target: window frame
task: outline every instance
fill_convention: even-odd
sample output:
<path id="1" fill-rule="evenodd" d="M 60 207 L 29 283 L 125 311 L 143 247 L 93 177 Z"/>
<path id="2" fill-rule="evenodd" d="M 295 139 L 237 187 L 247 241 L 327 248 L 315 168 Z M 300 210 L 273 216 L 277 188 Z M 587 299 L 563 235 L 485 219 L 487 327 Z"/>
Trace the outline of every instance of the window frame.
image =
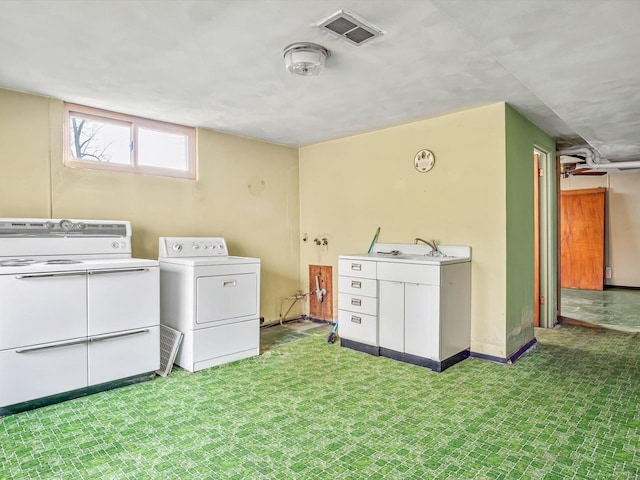
<path id="1" fill-rule="evenodd" d="M 154 120 L 65 102 L 64 107 L 64 135 L 63 162 L 66 167 L 76 168 L 160 176 L 189 179 L 197 179 L 196 158 L 196 128 Z M 132 145 L 130 149 L 130 164 L 126 165 L 78 159 L 71 157 L 71 120 L 73 116 L 109 124 L 129 126 Z M 138 132 L 140 128 L 166 133 L 185 136 L 187 141 L 187 170 L 182 170 L 144 165 L 138 165 Z"/>

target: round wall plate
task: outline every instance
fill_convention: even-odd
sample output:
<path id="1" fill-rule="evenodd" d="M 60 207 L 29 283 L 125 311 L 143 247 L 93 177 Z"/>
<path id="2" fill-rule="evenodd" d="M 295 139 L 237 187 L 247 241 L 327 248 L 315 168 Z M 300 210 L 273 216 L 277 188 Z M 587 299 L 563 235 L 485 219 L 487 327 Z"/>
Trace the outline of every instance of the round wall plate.
<path id="1" fill-rule="evenodd" d="M 418 172 L 425 173 L 432 169 L 434 165 L 435 161 L 435 157 L 431 151 L 426 149 L 424 149 L 418 152 L 417 152 L 414 158 L 414 167 Z"/>

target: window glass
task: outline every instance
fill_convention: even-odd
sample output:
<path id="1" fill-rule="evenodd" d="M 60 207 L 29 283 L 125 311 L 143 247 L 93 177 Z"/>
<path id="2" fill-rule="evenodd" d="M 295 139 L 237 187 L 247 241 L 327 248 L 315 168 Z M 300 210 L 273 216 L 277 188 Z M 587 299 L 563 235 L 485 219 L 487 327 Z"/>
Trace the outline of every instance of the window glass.
<path id="1" fill-rule="evenodd" d="M 163 168 L 178 169 L 186 169 L 188 164 L 187 159 L 187 138 L 183 135 L 157 131 L 143 128 L 138 128 L 138 161 L 140 165 L 144 165 Z"/>
<path id="2" fill-rule="evenodd" d="M 71 147 L 70 151 L 72 158 L 83 160 L 125 165 L 131 165 L 131 128 L 126 125 L 116 125 L 71 115 L 70 120 L 70 135 Z"/>
<path id="3" fill-rule="evenodd" d="M 65 144 L 64 161 L 67 166 L 189 178 L 195 178 L 195 132 L 194 128 L 126 115 L 77 105 L 65 104 Z"/>

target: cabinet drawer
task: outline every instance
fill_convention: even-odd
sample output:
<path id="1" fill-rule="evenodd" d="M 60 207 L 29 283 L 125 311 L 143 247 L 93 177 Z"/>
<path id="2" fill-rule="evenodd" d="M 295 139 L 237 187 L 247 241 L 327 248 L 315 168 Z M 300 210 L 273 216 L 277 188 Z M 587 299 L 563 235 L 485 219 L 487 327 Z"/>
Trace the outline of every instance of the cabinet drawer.
<path id="1" fill-rule="evenodd" d="M 103 270 L 88 276 L 88 336 L 98 335 L 144 327 L 151 327 L 159 325 L 159 271 L 158 267 Z"/>
<path id="2" fill-rule="evenodd" d="M 376 261 L 366 261 L 349 259 L 339 258 L 339 275 L 375 279 L 376 277 Z"/>
<path id="3" fill-rule="evenodd" d="M 159 326 L 147 328 L 92 337 L 88 348 L 88 382 L 90 386 L 132 376 L 155 371 L 160 368 L 160 339 Z"/>
<path id="4" fill-rule="evenodd" d="M 0 275 L 0 350 L 11 349 L 27 346 L 61 341 L 87 336 L 86 307 L 86 274 L 82 272 L 64 275 L 54 273 L 50 276 L 42 275 Z"/>
<path id="5" fill-rule="evenodd" d="M 344 293 L 339 293 L 338 309 L 359 313 L 363 313 L 373 315 L 377 315 L 377 298 L 373 297 L 369 297 Z"/>
<path id="6" fill-rule="evenodd" d="M 421 265 L 401 263 L 383 262 L 379 262 L 377 268 L 379 280 L 399 281 L 409 283 L 432 285 L 440 286 L 440 267 L 436 265 Z"/>
<path id="7" fill-rule="evenodd" d="M 15 404 L 86 387 L 87 383 L 87 347 L 86 340 L 82 339 L 62 341 L 59 345 L 53 344 L 44 344 L 12 350 L 0 351 L 0 408 Z"/>
<path id="8" fill-rule="evenodd" d="M 346 339 L 374 346 L 378 346 L 377 324 L 377 316 L 351 312 L 343 310 L 339 310 L 338 318 L 339 324 L 338 328 L 340 337 Z"/>
<path id="9" fill-rule="evenodd" d="M 339 283 L 338 287 L 339 293 L 343 293 L 361 296 L 377 297 L 377 282 L 375 279 L 357 278 L 355 277 L 339 276 Z"/>

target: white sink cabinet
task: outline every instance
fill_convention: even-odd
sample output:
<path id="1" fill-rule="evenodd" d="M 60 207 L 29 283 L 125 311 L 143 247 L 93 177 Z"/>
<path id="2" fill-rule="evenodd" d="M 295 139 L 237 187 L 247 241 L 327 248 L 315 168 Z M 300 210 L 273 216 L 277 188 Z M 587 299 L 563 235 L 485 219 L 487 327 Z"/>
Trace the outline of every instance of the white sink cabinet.
<path id="1" fill-rule="evenodd" d="M 436 371 L 441 371 L 469 356 L 470 338 L 470 319 L 471 269 L 470 256 L 439 258 L 414 255 L 400 255 L 392 256 L 367 254 L 363 256 L 340 256 L 339 273 L 341 280 L 351 274 L 347 269 L 351 263 L 366 262 L 375 263 L 375 278 L 377 286 L 377 310 L 373 320 L 376 325 L 377 335 L 360 335 L 354 330 L 348 313 L 339 314 L 339 331 L 342 346 L 431 368 Z M 342 290 L 346 282 L 339 280 L 339 311 L 347 312 L 354 309 L 349 305 L 350 297 Z M 394 245 L 393 250 L 401 250 L 401 246 Z M 373 329 L 369 320 L 369 333 Z M 377 337 L 377 343 L 372 342 Z"/>
<path id="2" fill-rule="evenodd" d="M 339 332 L 342 343 L 357 345 L 359 350 L 378 355 L 378 287 L 376 277 L 376 261 L 357 259 L 340 259 L 339 263 L 338 298 L 339 310 L 338 314 Z"/>

